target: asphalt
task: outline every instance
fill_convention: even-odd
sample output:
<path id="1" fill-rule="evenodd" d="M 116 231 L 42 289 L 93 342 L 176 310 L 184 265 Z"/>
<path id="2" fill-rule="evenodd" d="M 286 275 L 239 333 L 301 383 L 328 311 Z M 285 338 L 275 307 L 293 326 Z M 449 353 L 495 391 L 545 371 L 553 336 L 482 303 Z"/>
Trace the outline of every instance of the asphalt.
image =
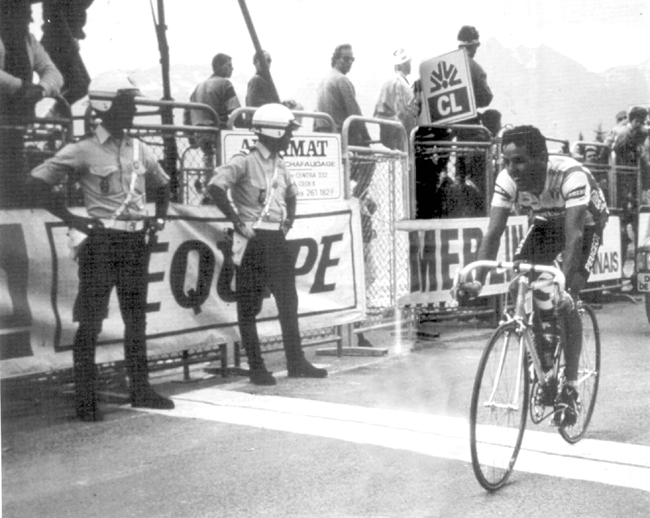
<path id="1" fill-rule="evenodd" d="M 288 379 L 282 353 L 268 354 L 267 362 L 279 382 L 273 387 L 252 386 L 244 376 L 223 377 L 205 372 L 206 365 L 192 368 L 190 382 L 183 382 L 182 372 L 155 373 L 152 381 L 159 392 L 174 397 L 178 407 L 172 412 L 135 410 L 114 395 L 101 405 L 106 419 L 101 423 L 82 423 L 73 419 L 72 388 L 21 397 L 11 405 L 3 405 L 3 516 L 12 517 L 219 517 L 416 517 L 457 518 L 498 516 L 515 518 L 525 505 L 527 517 L 570 516 L 597 518 L 616 516 L 647 516 L 650 493 L 637 487 L 647 482 L 649 437 L 647 423 L 647 378 L 649 328 L 642 305 L 623 300 L 604 304 L 597 314 L 603 333 L 603 376 L 597 409 L 588 437 L 577 446 L 567 446 L 551 427 L 530 425 L 512 481 L 496 495 L 489 495 L 477 485 L 468 458 L 467 413 L 476 365 L 491 329 L 474 320 L 433 323 L 420 330 L 426 339 L 415 341 L 387 329 L 366 334 L 375 347 L 366 352 L 353 348 L 341 356 L 322 355 L 328 346 L 307 347 L 309 361 L 328 367 L 330 375 L 326 380 Z"/>

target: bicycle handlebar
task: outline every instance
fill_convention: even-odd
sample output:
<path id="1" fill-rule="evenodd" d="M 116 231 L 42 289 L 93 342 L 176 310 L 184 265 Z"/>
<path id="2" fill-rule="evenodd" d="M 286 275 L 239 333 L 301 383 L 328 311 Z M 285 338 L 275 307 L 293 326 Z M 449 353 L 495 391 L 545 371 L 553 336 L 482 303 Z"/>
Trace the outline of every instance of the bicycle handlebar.
<path id="1" fill-rule="evenodd" d="M 452 289 L 452 293 L 454 293 L 471 272 L 479 268 L 487 268 L 494 269 L 501 268 L 511 270 L 517 273 L 521 272 L 546 273 L 552 274 L 553 278 L 550 282 L 557 284 L 562 293 L 565 289 L 566 281 L 565 276 L 561 270 L 555 267 L 547 265 L 539 265 L 522 262 L 513 262 L 489 260 L 481 260 L 470 263 L 457 272 Z"/>

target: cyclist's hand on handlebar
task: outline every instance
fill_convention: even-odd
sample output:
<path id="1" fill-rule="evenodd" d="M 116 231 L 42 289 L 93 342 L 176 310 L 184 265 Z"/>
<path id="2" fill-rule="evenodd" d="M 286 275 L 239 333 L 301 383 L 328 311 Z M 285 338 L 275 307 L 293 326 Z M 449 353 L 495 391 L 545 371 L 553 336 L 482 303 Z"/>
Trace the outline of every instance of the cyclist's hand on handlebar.
<path id="1" fill-rule="evenodd" d="M 575 309 L 575 303 L 571 295 L 566 290 L 560 294 L 556 303 L 556 309 L 558 312 L 569 313 Z"/>
<path id="2" fill-rule="evenodd" d="M 478 281 L 472 281 L 468 282 L 460 283 L 456 291 L 456 297 L 457 301 L 461 304 L 464 302 L 477 298 L 480 293 L 482 289 L 482 284 Z"/>

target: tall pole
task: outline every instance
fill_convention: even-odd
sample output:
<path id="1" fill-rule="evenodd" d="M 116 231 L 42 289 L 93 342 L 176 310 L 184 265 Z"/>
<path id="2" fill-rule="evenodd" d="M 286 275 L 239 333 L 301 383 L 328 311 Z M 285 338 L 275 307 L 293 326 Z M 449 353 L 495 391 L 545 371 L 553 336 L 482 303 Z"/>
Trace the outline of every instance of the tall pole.
<path id="1" fill-rule="evenodd" d="M 164 0 L 157 0 L 158 21 L 153 12 L 153 5 L 151 5 L 159 48 L 163 87 L 163 100 L 168 101 L 173 100 L 171 96 L 170 75 L 170 65 L 169 48 L 166 36 L 167 27 L 165 21 Z M 180 202 L 179 177 L 179 173 L 177 167 L 179 155 L 174 132 L 163 131 L 163 140 L 164 154 L 163 167 L 170 177 L 171 200 L 175 202 Z M 174 125 L 173 110 L 171 107 L 161 107 L 161 119 L 163 125 Z"/>
<path id="2" fill-rule="evenodd" d="M 268 64 L 264 56 L 263 51 L 258 38 L 249 12 L 245 0 L 238 0 L 242 13 L 253 43 L 257 57 L 257 61 L 261 68 L 263 77 L 268 81 L 275 102 L 281 102 L 269 69 Z"/>

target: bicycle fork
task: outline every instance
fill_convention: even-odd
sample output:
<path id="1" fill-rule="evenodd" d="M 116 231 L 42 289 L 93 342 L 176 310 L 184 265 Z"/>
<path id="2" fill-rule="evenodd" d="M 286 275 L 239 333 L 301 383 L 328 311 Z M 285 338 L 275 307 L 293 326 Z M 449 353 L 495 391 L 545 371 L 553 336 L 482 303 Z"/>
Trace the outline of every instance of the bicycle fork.
<path id="1" fill-rule="evenodd" d="M 507 356 L 512 353 L 509 340 L 510 332 L 507 333 L 501 346 L 498 367 L 493 387 L 487 402 L 484 403 L 484 406 L 494 408 L 502 408 L 511 411 L 519 411 L 518 393 L 520 393 L 521 385 L 524 381 L 523 369 L 518 367 L 515 384 L 515 388 L 512 394 L 512 400 L 504 404 L 495 402 L 495 398 L 500 382 Z M 522 366 L 524 365 L 523 361 L 525 352 L 521 340 L 521 335 L 519 335 L 517 356 L 517 365 Z"/>

